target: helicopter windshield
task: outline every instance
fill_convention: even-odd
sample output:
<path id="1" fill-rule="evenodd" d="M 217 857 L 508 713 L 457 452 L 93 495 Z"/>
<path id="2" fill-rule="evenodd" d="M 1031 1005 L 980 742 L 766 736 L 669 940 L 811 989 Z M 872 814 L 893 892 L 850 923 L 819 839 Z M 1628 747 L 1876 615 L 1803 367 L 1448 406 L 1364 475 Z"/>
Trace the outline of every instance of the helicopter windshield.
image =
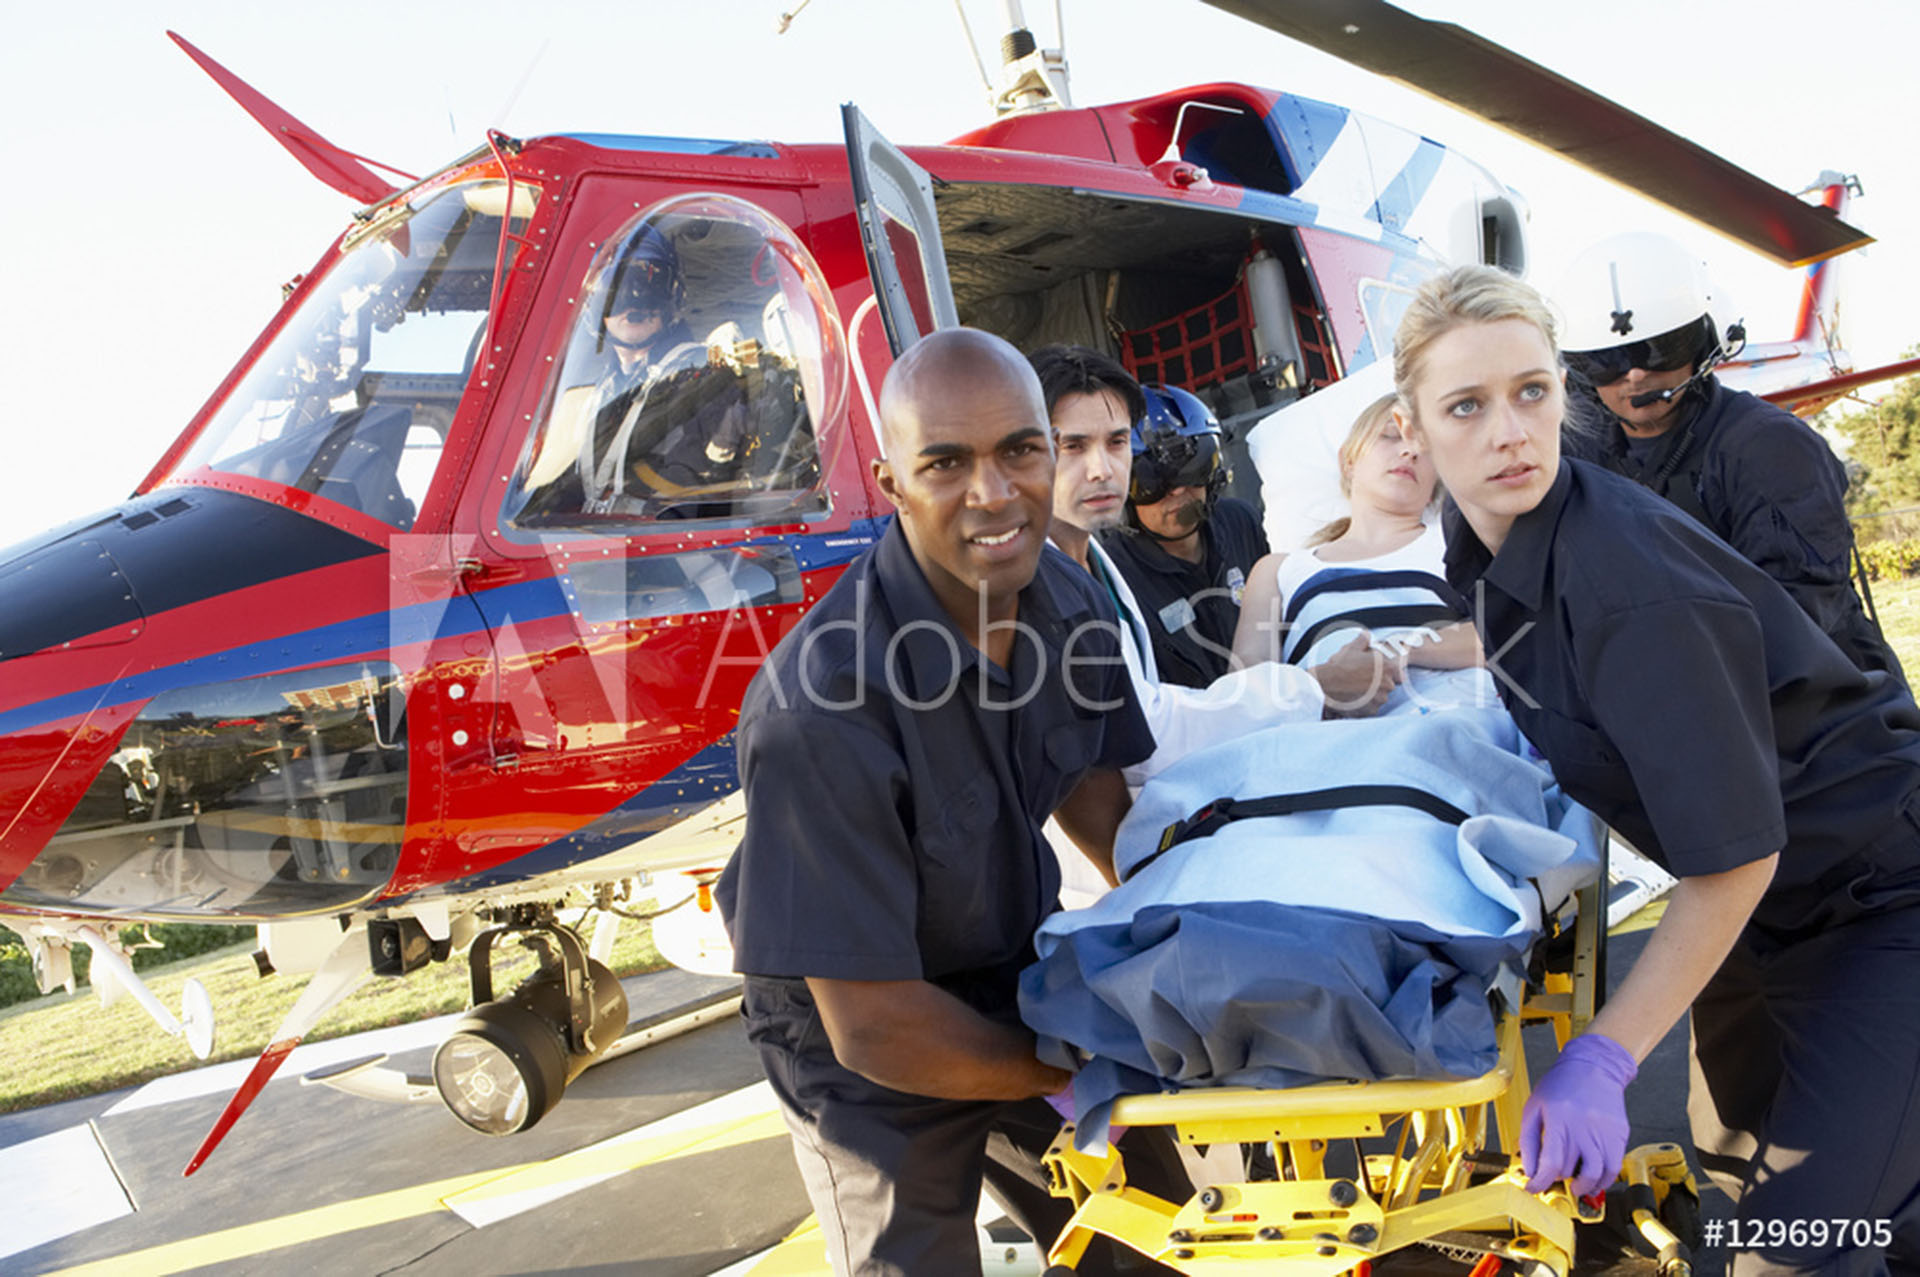
<path id="1" fill-rule="evenodd" d="M 848 367 L 829 291 L 803 245 L 772 215 L 738 198 L 709 194 L 672 198 L 640 214 L 597 255 L 589 270 L 560 371 L 515 475 L 506 506 L 509 525 L 523 530 L 590 529 L 673 520 L 764 523 L 809 517 L 827 510 L 823 432 L 835 422 Z"/>
<path id="2" fill-rule="evenodd" d="M 407 214 L 379 219 L 310 293 L 216 413 L 169 478 L 182 480 L 205 468 L 307 491 L 407 531 L 435 474 L 451 421 L 484 337 L 500 236 L 507 211 L 507 183 L 484 181 L 460 184 L 433 194 Z M 532 212 L 537 189 L 516 182 L 512 214 L 516 230 Z"/>

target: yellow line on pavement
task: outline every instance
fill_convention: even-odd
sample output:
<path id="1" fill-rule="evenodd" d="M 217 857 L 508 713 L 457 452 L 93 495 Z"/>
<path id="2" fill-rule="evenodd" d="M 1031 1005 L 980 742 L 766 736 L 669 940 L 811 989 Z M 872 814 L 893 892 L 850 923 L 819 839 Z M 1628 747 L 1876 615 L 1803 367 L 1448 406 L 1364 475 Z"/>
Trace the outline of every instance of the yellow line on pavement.
<path id="1" fill-rule="evenodd" d="M 775 1113 L 759 1112 L 649 1137 L 645 1126 L 554 1158 L 459 1176 L 346 1201 L 168 1243 L 63 1270 L 61 1277 L 101 1274 L 129 1275 L 168 1274 L 251 1256 L 447 1209 L 453 1198 L 469 1200 L 580 1181 L 577 1188 L 622 1172 L 692 1154 L 787 1135 L 783 1120 Z"/>
<path id="2" fill-rule="evenodd" d="M 63 1270 L 66 1277 L 99 1274 L 169 1274 L 216 1263 L 242 1259 L 269 1251 L 393 1222 L 438 1210 L 444 1197 L 488 1182 L 504 1172 L 490 1170 L 346 1201 L 168 1243 Z"/>
<path id="3" fill-rule="evenodd" d="M 566 1185 L 573 1181 L 596 1181 L 643 1165 L 787 1135 L 785 1122 L 777 1112 L 755 1114 L 682 1131 L 652 1135 L 645 1134 L 645 1128 L 546 1161 L 517 1167 L 480 1185 L 446 1195 L 449 1208 Z"/>
<path id="4" fill-rule="evenodd" d="M 811 1216 L 775 1247 L 765 1253 L 745 1272 L 753 1277 L 818 1277 L 830 1271 L 825 1252 L 825 1243 L 816 1217 Z"/>

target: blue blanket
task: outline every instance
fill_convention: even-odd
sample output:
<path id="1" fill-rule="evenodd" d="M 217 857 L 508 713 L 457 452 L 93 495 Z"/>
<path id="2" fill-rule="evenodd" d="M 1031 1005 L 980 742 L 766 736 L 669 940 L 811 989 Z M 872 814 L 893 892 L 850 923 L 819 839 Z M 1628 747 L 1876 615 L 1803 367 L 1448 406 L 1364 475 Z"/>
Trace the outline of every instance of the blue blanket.
<path id="1" fill-rule="evenodd" d="M 1041 1037 L 1043 1059 L 1078 1070 L 1074 1094 L 1084 1142 L 1104 1139 L 1105 1115 L 1119 1093 L 1197 1085 L 1290 1087 L 1329 1079 L 1444 1078 L 1478 1075 L 1497 1055 L 1490 992 L 1515 985 L 1517 966 L 1542 927 L 1542 899 L 1555 904 L 1598 870 L 1592 818 L 1564 797 L 1500 710 L 1455 710 L 1425 715 L 1277 727 L 1199 751 L 1148 783 L 1120 831 L 1115 858 L 1123 883 L 1090 907 L 1054 914 L 1035 937 L 1039 959 L 1021 977 L 1021 1014 Z M 1365 805 L 1236 819 L 1167 847 L 1168 835 L 1222 796 L 1240 800 L 1347 792 L 1358 786 L 1371 797 Z"/>

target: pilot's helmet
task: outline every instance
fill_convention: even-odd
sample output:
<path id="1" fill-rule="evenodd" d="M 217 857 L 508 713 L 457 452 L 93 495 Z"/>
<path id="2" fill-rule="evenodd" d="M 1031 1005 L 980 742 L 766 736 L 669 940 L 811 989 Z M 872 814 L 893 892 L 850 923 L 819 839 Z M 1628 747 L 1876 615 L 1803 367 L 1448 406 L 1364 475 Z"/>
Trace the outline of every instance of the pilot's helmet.
<path id="1" fill-rule="evenodd" d="M 1129 498 L 1136 505 L 1151 505 L 1165 498 L 1176 487 L 1203 487 L 1211 499 L 1229 479 L 1221 451 L 1222 430 L 1216 418 L 1201 399 L 1182 388 L 1150 383 L 1142 387 L 1147 410 L 1131 431 L 1133 462 Z"/>
<path id="2" fill-rule="evenodd" d="M 600 318 L 604 319 L 631 310 L 657 313 L 669 322 L 678 315 L 684 300 L 678 255 L 669 239 L 654 225 L 642 223 L 605 267 L 597 286 Z"/>
<path id="3" fill-rule="evenodd" d="M 1742 332 L 1736 322 L 1722 338 L 1714 316 L 1717 300 L 1703 262 L 1675 240 L 1650 232 L 1627 232 L 1603 239 L 1580 254 L 1566 271 L 1552 297 L 1562 318 L 1562 362 L 1579 378 L 1596 387 L 1616 382 L 1635 366 L 1652 373 L 1685 368 L 1699 371 L 1725 358 L 1730 345 L 1739 341 Z"/>

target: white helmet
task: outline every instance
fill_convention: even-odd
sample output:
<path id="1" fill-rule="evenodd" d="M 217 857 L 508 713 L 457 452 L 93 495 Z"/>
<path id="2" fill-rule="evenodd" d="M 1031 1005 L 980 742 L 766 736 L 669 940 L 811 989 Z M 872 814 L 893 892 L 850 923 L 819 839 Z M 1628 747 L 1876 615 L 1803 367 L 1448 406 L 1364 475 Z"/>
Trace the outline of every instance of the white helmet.
<path id="1" fill-rule="evenodd" d="M 1703 262 L 1674 240 L 1652 232 L 1628 232 L 1606 238 L 1585 250 L 1564 273 L 1553 297 L 1563 319 L 1562 350 L 1569 368 L 1599 385 L 1618 379 L 1633 365 L 1657 372 L 1690 365 L 1703 370 L 1725 357 L 1725 348 L 1712 314 L 1716 299 Z M 1737 332 L 1729 330 L 1726 341 L 1738 341 Z"/>

